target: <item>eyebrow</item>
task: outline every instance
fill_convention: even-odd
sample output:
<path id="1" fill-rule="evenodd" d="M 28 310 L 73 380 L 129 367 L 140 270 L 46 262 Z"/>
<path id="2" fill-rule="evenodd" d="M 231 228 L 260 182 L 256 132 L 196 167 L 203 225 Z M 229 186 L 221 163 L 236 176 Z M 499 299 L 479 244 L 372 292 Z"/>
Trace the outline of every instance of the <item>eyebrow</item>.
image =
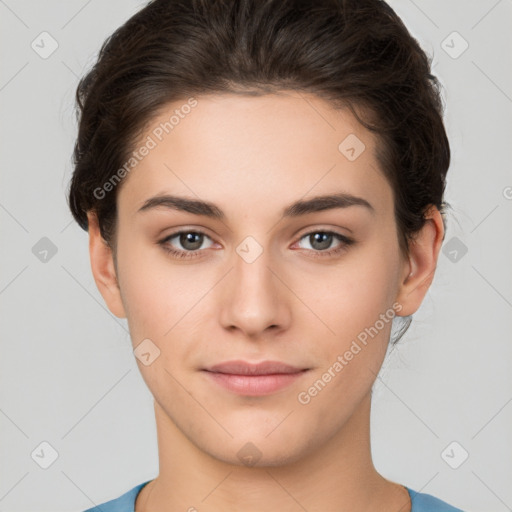
<path id="1" fill-rule="evenodd" d="M 316 196 L 310 199 L 296 201 L 284 209 L 282 213 L 282 218 L 291 217 L 297 217 L 308 214 L 338 208 L 347 208 L 351 206 L 361 206 L 367 209 L 370 213 L 375 214 L 375 209 L 368 201 L 363 198 L 347 193 L 336 193 L 334 194 Z M 206 201 L 165 194 L 161 194 L 152 197 L 146 200 L 138 212 L 143 212 L 158 208 L 162 208 L 188 212 L 192 214 L 205 216 L 213 219 L 224 220 L 226 217 L 223 211 L 213 203 Z"/>

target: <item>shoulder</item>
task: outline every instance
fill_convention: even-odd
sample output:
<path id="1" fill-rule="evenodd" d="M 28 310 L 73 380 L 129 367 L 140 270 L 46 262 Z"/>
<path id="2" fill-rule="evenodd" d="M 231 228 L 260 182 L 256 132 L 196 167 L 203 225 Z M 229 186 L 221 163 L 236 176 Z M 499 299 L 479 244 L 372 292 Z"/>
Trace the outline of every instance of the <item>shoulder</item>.
<path id="1" fill-rule="evenodd" d="M 417 492 L 407 487 L 406 488 L 411 498 L 412 506 L 411 512 L 465 512 L 460 509 L 453 506 L 429 494 Z M 140 491 L 149 481 L 147 481 L 134 487 L 119 497 L 86 510 L 83 512 L 134 512 L 135 499 Z"/>
<path id="2" fill-rule="evenodd" d="M 149 481 L 139 484 L 117 498 L 111 500 L 95 506 L 84 511 L 85 512 L 134 512 L 135 508 L 135 501 L 137 496 L 140 491 Z"/>
<path id="3" fill-rule="evenodd" d="M 453 506 L 444 501 L 429 494 L 418 492 L 406 487 L 411 498 L 412 506 L 411 512 L 465 512 L 460 509 Z"/>

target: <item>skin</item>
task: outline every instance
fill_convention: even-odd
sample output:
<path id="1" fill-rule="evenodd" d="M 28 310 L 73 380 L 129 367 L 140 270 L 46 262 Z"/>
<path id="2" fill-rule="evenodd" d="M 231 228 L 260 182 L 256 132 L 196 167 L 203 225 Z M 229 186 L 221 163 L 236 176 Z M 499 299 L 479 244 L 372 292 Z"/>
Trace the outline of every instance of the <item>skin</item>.
<path id="1" fill-rule="evenodd" d="M 434 206 L 406 256 L 400 252 L 393 210 L 393 191 L 379 168 L 375 153 L 377 140 L 345 110 L 336 110 L 316 96 L 287 91 L 255 98 L 236 94 L 198 96 L 198 105 L 129 173 L 118 193 L 117 263 L 100 235 L 95 214 L 89 213 L 90 253 L 92 269 L 97 286 L 112 314 L 127 319 L 134 348 L 148 337 L 161 353 L 149 366 L 136 359 L 142 375 L 154 398 L 159 454 L 159 474 L 137 497 L 135 512 L 193 510 L 213 512 L 250 511 L 411 511 L 406 488 L 381 476 L 372 464 L 370 445 L 371 388 L 383 362 L 391 330 L 389 321 L 308 404 L 301 404 L 297 397 L 325 373 L 364 329 L 370 327 L 397 302 L 401 309 L 397 316 L 411 315 L 418 309 L 432 281 L 444 233 L 441 214 Z M 250 361 L 277 360 L 310 370 L 290 385 L 270 395 L 253 397 L 236 394 L 219 386 L 200 370 L 204 366 L 235 359 Z M 330 209 L 293 218 L 281 218 L 282 210 L 296 200 L 342 191 L 367 199 L 375 211 L 359 206 Z M 137 212 L 147 199 L 162 192 L 215 203 L 226 214 L 224 221 L 173 209 L 160 208 Z M 206 232 L 196 258 L 181 261 L 168 254 L 159 242 L 181 228 Z M 331 231 L 357 240 L 336 255 L 314 258 L 314 254 L 344 246 L 335 236 L 326 248 L 305 234 Z M 348 134 L 355 134 L 367 148 L 351 162 L 337 148 Z M 235 251 L 247 236 L 253 236 L 264 252 L 250 264 Z M 143 141 L 185 101 L 172 103 L 155 118 L 139 140 Z M 236 453 L 248 442 L 262 453 L 254 465 L 245 465 Z M 166 244 L 184 252 L 194 246 L 175 237 Z"/>

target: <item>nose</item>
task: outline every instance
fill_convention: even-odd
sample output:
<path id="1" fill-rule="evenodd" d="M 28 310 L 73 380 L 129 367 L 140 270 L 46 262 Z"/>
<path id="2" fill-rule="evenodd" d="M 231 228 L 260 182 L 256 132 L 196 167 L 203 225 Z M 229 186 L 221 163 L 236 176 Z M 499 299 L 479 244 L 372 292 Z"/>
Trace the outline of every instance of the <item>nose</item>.
<path id="1" fill-rule="evenodd" d="M 239 330 L 247 337 L 256 338 L 270 330 L 278 332 L 288 327 L 291 315 L 288 302 L 290 293 L 286 294 L 287 288 L 279 278 L 279 267 L 271 262 L 267 251 L 264 250 L 253 262 L 235 252 L 233 256 L 233 267 L 226 279 L 222 291 L 221 306 L 221 322 L 224 328 L 232 331 Z"/>

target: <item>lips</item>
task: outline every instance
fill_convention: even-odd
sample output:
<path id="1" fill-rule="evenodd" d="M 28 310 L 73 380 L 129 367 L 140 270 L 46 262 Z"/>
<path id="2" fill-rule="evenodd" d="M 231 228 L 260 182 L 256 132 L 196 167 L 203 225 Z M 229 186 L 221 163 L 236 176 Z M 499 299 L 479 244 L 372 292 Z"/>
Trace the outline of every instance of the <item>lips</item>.
<path id="1" fill-rule="evenodd" d="M 217 364 L 203 369 L 204 375 L 217 385 L 232 393 L 245 396 L 260 397 L 273 394 L 289 386 L 306 374 L 311 369 L 297 367 L 278 361 L 265 361 L 257 363 L 252 363 L 241 360 L 234 360 Z"/>
<path id="2" fill-rule="evenodd" d="M 221 363 L 205 368 L 205 370 L 210 372 L 237 375 L 253 376 L 300 373 L 301 372 L 307 370 L 307 368 L 301 368 L 289 365 L 279 361 L 265 361 L 257 363 L 252 363 L 241 360 L 234 360 Z"/>

